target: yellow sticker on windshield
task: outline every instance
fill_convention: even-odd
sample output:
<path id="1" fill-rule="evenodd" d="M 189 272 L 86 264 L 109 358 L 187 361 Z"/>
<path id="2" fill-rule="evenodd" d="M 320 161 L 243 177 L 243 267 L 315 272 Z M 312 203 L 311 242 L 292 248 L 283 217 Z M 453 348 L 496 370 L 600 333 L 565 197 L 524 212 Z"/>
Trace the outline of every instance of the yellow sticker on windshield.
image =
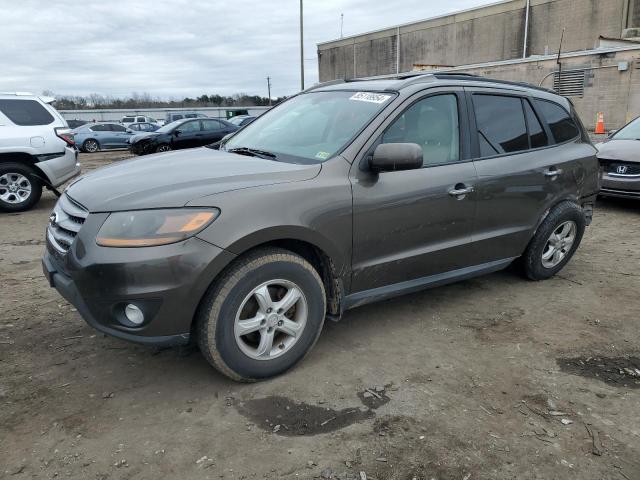
<path id="1" fill-rule="evenodd" d="M 330 157 L 331 154 L 329 152 L 319 151 L 315 156 L 315 157 L 320 159 L 325 160 Z"/>

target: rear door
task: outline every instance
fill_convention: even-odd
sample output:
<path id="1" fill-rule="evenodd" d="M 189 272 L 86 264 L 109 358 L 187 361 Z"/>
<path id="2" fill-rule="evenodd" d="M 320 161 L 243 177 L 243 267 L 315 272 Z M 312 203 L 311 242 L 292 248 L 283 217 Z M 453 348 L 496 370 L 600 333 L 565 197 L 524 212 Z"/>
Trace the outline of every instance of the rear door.
<path id="1" fill-rule="evenodd" d="M 200 145 L 207 145 L 218 141 L 222 139 L 226 133 L 225 127 L 223 123 L 217 120 L 213 119 L 207 119 L 201 120 L 202 130 L 200 140 Z"/>
<path id="2" fill-rule="evenodd" d="M 470 232 L 475 214 L 475 191 L 476 172 L 469 155 L 466 106 L 463 89 L 444 89 L 430 89 L 428 94 L 422 93 L 411 96 L 399 109 L 400 113 L 386 121 L 365 147 L 363 157 L 355 161 L 350 173 L 353 195 L 353 263 L 352 291 L 357 292 L 409 281 L 422 281 L 429 277 L 469 266 L 471 242 Z M 390 172 L 375 174 L 362 167 L 379 143 L 415 143 L 423 147 L 423 168 L 417 170 Z"/>
<path id="3" fill-rule="evenodd" d="M 575 160 L 573 149 L 557 145 L 544 119 L 536 101 L 524 92 L 483 88 L 466 88 L 473 133 L 471 137 L 474 162 L 478 175 L 477 186 L 477 212 L 472 235 L 474 244 L 474 263 L 481 263 L 521 256 L 545 211 L 563 199 L 575 197 L 577 190 L 572 165 Z"/>

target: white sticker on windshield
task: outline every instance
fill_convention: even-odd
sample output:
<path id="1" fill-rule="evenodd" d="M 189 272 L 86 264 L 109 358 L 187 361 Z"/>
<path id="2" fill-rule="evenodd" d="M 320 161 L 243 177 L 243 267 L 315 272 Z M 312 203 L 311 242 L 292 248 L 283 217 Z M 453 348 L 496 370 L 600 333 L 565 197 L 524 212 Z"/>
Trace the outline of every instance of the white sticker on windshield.
<path id="1" fill-rule="evenodd" d="M 378 93 L 368 92 L 359 92 L 350 97 L 350 100 L 367 102 L 381 104 L 388 100 L 392 96 Z"/>

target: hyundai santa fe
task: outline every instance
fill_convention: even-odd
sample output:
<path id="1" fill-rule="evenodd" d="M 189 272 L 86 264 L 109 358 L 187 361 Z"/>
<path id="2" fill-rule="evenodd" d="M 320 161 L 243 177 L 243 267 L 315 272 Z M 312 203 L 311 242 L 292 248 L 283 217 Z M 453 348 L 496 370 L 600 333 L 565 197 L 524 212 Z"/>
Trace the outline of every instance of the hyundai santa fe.
<path id="1" fill-rule="evenodd" d="M 338 320 L 346 310 L 369 302 L 501 270 L 515 261 L 530 280 L 543 280 L 559 272 L 574 254 L 591 219 L 600 182 L 596 152 L 569 101 L 549 91 L 518 84 L 457 75 L 417 75 L 391 79 L 338 82 L 316 86 L 289 99 L 214 146 L 150 156 L 118 163 L 82 177 L 68 187 L 51 213 L 43 265 L 47 280 L 98 330 L 123 339 L 154 345 L 197 344 L 207 360 L 223 374 L 240 381 L 258 380 L 280 374 L 300 361 L 317 340 L 326 319 Z"/>

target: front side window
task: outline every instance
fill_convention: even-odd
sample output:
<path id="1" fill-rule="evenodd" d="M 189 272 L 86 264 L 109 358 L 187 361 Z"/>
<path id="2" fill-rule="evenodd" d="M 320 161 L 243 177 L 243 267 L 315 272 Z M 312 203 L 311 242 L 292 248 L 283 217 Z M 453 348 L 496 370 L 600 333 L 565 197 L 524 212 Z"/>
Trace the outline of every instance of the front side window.
<path id="1" fill-rule="evenodd" d="M 521 99 L 517 97 L 477 94 L 473 98 L 481 157 L 492 156 L 529 150 L 529 139 Z"/>
<path id="2" fill-rule="evenodd" d="M 200 126 L 198 121 L 189 121 L 191 122 L 186 122 L 177 127 L 177 130 L 180 130 L 180 132 L 185 133 L 190 133 L 200 131 Z"/>
<path id="3" fill-rule="evenodd" d="M 224 146 L 225 150 L 240 149 L 253 149 L 274 154 L 277 160 L 295 163 L 320 163 L 339 153 L 396 95 L 392 93 L 341 91 L 310 91 L 296 96 L 280 104 L 262 115 L 241 130 L 227 141 Z"/>
<path id="4" fill-rule="evenodd" d="M 563 143 L 576 138 L 580 132 L 578 128 L 568 112 L 559 105 L 552 102 L 538 99 L 537 104 L 541 111 L 550 129 L 552 134 L 555 139 L 556 143 Z"/>
<path id="5" fill-rule="evenodd" d="M 128 128 L 135 131 L 140 131 L 142 126 L 139 124 L 133 124 L 128 127 Z"/>
<path id="6" fill-rule="evenodd" d="M 29 126 L 50 125 L 55 119 L 38 101 L 32 100 L 0 99 L 0 111 L 11 121 L 15 124 L 21 126 Z"/>
<path id="7" fill-rule="evenodd" d="M 460 161 L 460 132 L 457 97 L 453 94 L 446 94 L 429 97 L 416 102 L 398 117 L 385 132 L 382 137 L 382 143 L 415 143 L 422 147 L 423 153 L 423 166 L 442 164 Z"/>
<path id="8" fill-rule="evenodd" d="M 617 140 L 640 140 L 640 117 L 627 125 L 614 134 L 612 138 L 614 138 Z"/>

